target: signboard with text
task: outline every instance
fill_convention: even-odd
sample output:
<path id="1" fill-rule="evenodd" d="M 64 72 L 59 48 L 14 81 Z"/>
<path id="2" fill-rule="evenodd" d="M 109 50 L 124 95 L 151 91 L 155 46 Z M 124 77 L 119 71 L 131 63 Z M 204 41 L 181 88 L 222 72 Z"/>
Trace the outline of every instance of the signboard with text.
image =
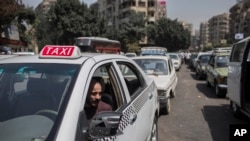
<path id="1" fill-rule="evenodd" d="M 244 38 L 244 34 L 242 33 L 236 33 L 235 35 L 235 39 L 238 40 L 240 40 Z"/>

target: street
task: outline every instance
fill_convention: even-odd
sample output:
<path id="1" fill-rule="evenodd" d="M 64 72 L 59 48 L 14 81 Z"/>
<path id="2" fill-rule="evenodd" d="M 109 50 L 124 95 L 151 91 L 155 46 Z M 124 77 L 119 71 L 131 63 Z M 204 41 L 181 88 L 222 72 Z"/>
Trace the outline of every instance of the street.
<path id="1" fill-rule="evenodd" d="M 225 98 L 216 98 L 213 88 L 206 86 L 206 80 L 197 80 L 195 73 L 190 70 L 184 63 L 178 73 L 178 84 L 176 90 L 176 97 L 171 100 L 171 111 L 169 115 L 164 115 L 160 116 L 158 123 L 159 141 L 229 141 L 229 124 L 244 124 L 249 123 L 246 118 L 242 117 L 241 119 L 234 118 L 230 110 L 229 101 Z"/>

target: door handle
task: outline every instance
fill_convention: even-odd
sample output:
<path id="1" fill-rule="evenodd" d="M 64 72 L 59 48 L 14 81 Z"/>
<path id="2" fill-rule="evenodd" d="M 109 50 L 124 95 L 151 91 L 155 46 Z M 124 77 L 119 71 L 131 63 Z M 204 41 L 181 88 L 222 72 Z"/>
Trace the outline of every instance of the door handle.
<path id="1" fill-rule="evenodd" d="M 131 125 L 135 122 L 137 118 L 137 114 L 133 113 L 130 117 L 130 119 L 129 120 Z"/>
<path id="2" fill-rule="evenodd" d="M 152 99 L 153 95 L 154 94 L 150 93 L 149 98 L 150 99 Z"/>

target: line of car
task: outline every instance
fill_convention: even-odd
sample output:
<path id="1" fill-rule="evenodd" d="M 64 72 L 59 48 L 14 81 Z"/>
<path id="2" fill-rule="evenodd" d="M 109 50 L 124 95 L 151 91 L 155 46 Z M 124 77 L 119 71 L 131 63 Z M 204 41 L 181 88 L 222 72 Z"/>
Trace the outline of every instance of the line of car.
<path id="1" fill-rule="evenodd" d="M 176 72 L 180 70 L 181 68 L 182 63 L 182 59 L 180 57 L 179 53 L 171 53 L 167 52 L 167 49 L 163 47 L 158 47 L 152 46 L 150 47 L 144 47 L 141 49 L 141 53 L 139 56 L 131 57 L 142 69 L 144 72 L 148 77 L 153 79 L 156 84 L 158 91 L 158 99 L 160 103 L 160 113 L 164 115 L 169 114 L 171 110 L 171 98 L 175 98 L 175 90 L 178 82 L 178 78 Z"/>
<path id="2" fill-rule="evenodd" d="M 214 88 L 215 94 L 218 97 L 223 97 L 227 98 L 230 102 L 230 106 L 233 114 L 237 117 L 241 117 L 242 114 L 250 118 L 250 98 L 249 94 L 250 90 L 250 74 L 249 76 L 250 68 L 250 37 L 246 37 L 246 38 L 239 41 L 235 43 L 230 47 L 217 48 L 211 52 L 201 53 L 203 54 L 196 53 L 192 53 L 190 58 L 189 65 L 190 69 L 196 72 L 197 79 L 205 79 L 207 86 Z"/>
<path id="3" fill-rule="evenodd" d="M 215 95 L 218 97 L 225 97 L 227 92 L 227 81 L 228 67 L 228 63 L 231 50 L 231 48 L 226 47 L 222 47 L 220 48 L 214 49 L 213 51 L 205 52 L 193 53 L 193 54 L 190 61 L 189 62 L 189 68 L 196 72 L 197 79 L 202 80 L 206 80 L 207 86 L 209 87 L 213 87 L 215 91 Z"/>

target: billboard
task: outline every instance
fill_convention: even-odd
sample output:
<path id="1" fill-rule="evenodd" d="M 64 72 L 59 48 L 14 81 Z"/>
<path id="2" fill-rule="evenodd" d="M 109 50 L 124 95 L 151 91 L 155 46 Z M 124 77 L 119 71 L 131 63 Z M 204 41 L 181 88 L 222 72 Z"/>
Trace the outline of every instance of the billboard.
<path id="1" fill-rule="evenodd" d="M 158 5 L 166 5 L 166 0 L 158 0 L 157 3 L 158 1 Z"/>

